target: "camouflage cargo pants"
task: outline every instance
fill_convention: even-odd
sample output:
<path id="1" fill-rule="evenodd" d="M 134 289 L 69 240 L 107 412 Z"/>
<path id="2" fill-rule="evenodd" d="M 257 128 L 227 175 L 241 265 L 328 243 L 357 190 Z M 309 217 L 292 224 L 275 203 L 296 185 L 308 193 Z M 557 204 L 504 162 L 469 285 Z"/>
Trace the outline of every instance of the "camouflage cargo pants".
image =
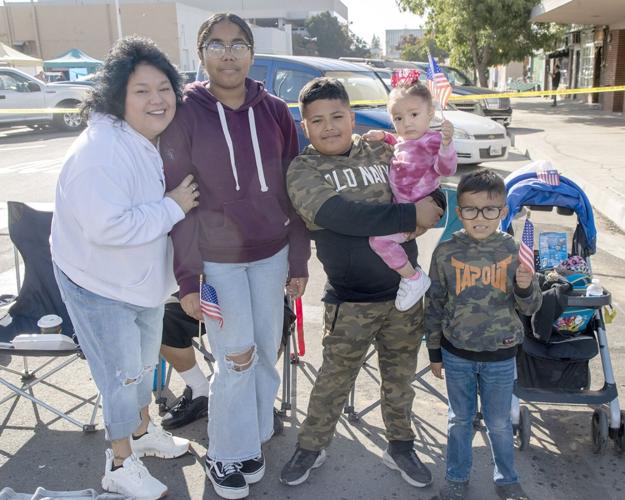
<path id="1" fill-rule="evenodd" d="M 376 343 L 381 379 L 382 414 L 386 430 L 386 440 L 409 441 L 415 439 L 410 417 L 414 394 L 411 384 L 416 372 L 417 358 L 423 335 L 423 309 L 421 303 L 406 312 L 399 312 L 392 301 L 380 303 L 359 303 L 325 304 L 323 350 L 323 362 L 311 393 L 307 416 L 301 427 L 298 438 L 299 446 L 304 449 L 318 451 L 329 445 L 349 392 L 352 387 L 372 342 Z"/>

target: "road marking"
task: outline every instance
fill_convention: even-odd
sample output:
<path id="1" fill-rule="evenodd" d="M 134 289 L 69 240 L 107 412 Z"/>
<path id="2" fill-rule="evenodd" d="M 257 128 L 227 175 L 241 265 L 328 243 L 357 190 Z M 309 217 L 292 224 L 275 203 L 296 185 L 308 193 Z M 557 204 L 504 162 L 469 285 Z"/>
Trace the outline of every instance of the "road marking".
<path id="1" fill-rule="evenodd" d="M 0 175 L 19 174 L 47 173 L 56 174 L 61 169 L 63 158 L 55 158 L 57 159 L 35 160 L 37 161 L 26 162 L 10 165 L 0 166 Z"/>
<path id="2" fill-rule="evenodd" d="M 4 152 L 7 151 L 23 150 L 32 149 L 38 149 L 46 147 L 46 145 L 44 144 L 36 144 L 34 145 L 21 146 L 9 147 L 0 147 L 0 151 Z"/>

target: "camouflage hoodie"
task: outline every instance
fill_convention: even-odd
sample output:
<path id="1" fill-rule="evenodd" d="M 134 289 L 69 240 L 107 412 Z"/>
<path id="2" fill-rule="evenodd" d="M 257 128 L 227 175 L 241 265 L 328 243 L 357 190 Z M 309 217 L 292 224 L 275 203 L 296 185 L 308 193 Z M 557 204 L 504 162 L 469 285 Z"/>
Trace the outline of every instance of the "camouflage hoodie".
<path id="1" fill-rule="evenodd" d="M 287 189 L 294 207 L 312 233 L 316 246 L 317 256 L 322 263 L 328 278 L 324 302 L 376 302 L 394 299 L 400 277 L 379 258 L 370 247 L 368 237 L 413 231 L 416 225 L 415 204 L 391 204 L 392 195 L 388 179 L 390 161 L 393 155 L 393 148 L 382 142 L 367 142 L 354 134 L 349 154 L 328 156 L 319 153 L 313 146 L 309 146 L 293 160 L 287 172 Z M 417 251 L 415 241 L 403 244 L 411 262 L 416 263 Z"/>
<path id="2" fill-rule="evenodd" d="M 542 295 L 535 276 L 530 289 L 520 289 L 515 282 L 515 275 L 518 264 L 518 248 L 512 236 L 498 231 L 484 240 L 476 240 L 461 230 L 453 234 L 451 239 L 439 245 L 434 252 L 430 269 L 432 284 L 427 293 L 427 302 L 425 322 L 427 344 L 432 362 L 439 362 L 441 358 L 441 345 L 455 354 L 462 355 L 464 351 L 469 359 L 490 360 L 497 359 L 496 353 L 500 351 L 499 359 L 514 356 L 517 345 L 523 340 L 523 328 L 516 311 L 529 316 L 539 309 L 542 303 Z M 473 357 L 472 353 L 485 353 L 483 357 Z"/>

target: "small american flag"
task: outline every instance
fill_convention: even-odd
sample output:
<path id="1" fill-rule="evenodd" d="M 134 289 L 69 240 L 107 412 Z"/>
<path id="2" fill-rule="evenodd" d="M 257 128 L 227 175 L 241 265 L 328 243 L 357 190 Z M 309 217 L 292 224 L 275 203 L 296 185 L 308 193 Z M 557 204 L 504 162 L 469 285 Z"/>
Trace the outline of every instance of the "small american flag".
<path id="1" fill-rule="evenodd" d="M 426 77 L 428 84 L 428 86 L 434 98 L 439 101 L 442 109 L 444 109 L 452 92 L 452 87 L 445 75 L 429 51 L 428 52 L 428 59 L 429 63 L 426 69 Z"/>
<path id="2" fill-rule="evenodd" d="M 519 262 L 524 265 L 533 272 L 535 271 L 534 244 L 534 224 L 527 218 L 526 218 L 521 239 L 519 251 Z"/>
<path id="3" fill-rule="evenodd" d="M 200 291 L 200 308 L 204 315 L 219 322 L 219 326 L 223 328 L 223 318 L 218 301 L 217 293 L 214 287 L 207 283 L 202 283 Z"/>
<path id="4" fill-rule="evenodd" d="M 553 169 L 551 170 L 546 170 L 538 171 L 536 174 L 540 182 L 550 185 L 557 186 L 560 184 L 560 179 L 558 171 Z"/>

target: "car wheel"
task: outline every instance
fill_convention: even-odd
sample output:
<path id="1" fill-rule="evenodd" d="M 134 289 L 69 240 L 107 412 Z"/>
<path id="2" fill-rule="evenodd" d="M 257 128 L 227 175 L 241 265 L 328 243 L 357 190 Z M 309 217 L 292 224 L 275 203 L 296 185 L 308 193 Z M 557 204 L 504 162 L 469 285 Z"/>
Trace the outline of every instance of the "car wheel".
<path id="1" fill-rule="evenodd" d="M 62 130 L 69 131 L 73 131 L 78 130 L 83 127 L 83 119 L 80 113 L 73 112 L 71 113 L 58 113 L 54 115 L 54 122 L 56 126 Z M 63 108 L 77 108 L 79 103 L 77 102 L 68 102 L 66 103 L 61 103 L 56 107 Z"/>

